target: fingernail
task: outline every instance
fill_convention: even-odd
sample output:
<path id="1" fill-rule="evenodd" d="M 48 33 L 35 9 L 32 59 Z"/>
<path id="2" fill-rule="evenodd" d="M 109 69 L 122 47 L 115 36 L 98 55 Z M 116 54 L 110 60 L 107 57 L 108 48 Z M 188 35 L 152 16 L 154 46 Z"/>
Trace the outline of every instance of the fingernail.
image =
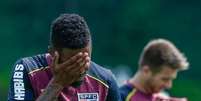
<path id="1" fill-rule="evenodd" d="M 84 53 L 80 52 L 79 51 L 79 55 L 82 55 Z"/>
<path id="2" fill-rule="evenodd" d="M 90 67 L 90 62 L 87 62 L 86 64 L 86 68 L 84 69 L 88 70 Z"/>
<path id="3" fill-rule="evenodd" d="M 86 60 L 90 60 L 90 57 L 88 56 L 87 55 Z"/>
<path id="4" fill-rule="evenodd" d="M 90 64 L 90 62 L 87 62 L 86 65 L 89 66 Z"/>
<path id="5" fill-rule="evenodd" d="M 56 56 L 58 56 L 58 52 L 56 51 L 54 52 Z"/>
<path id="6" fill-rule="evenodd" d="M 87 56 L 89 54 L 87 52 L 83 52 L 85 53 L 83 54 Z"/>

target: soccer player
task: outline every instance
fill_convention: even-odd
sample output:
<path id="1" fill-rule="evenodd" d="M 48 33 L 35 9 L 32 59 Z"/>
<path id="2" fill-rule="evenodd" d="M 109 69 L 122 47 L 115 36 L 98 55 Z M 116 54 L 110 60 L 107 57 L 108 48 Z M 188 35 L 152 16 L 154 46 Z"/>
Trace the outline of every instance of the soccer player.
<path id="1" fill-rule="evenodd" d="M 172 83 L 174 79 L 176 79 L 178 71 L 185 70 L 188 68 L 188 63 L 186 58 L 176 47 L 173 43 L 165 39 L 156 39 L 151 41 L 145 46 L 145 47 L 143 51 L 139 60 L 139 67 L 135 75 L 127 81 L 127 83 L 121 87 L 120 88 L 120 93 L 122 97 L 123 101 L 186 101 L 186 99 L 180 98 L 172 98 L 165 95 L 161 92 L 165 89 L 168 89 L 172 87 Z"/>
<path id="2" fill-rule="evenodd" d="M 84 18 L 76 14 L 61 14 L 57 19 L 53 21 L 51 27 L 49 52 L 42 54 L 23 58 L 18 60 L 14 66 L 12 76 L 10 83 L 8 98 L 9 101 L 16 101 L 20 100 L 29 101 L 89 101 L 120 101 L 120 96 L 116 82 L 113 75 L 110 70 L 104 68 L 95 63 L 90 60 L 91 57 L 92 41 L 90 32 L 86 22 L 85 22 Z"/>

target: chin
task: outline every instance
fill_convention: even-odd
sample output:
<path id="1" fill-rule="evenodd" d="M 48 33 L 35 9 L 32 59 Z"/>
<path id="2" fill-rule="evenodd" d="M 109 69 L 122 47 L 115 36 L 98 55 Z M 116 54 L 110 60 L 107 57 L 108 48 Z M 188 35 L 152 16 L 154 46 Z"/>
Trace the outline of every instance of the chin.
<path id="1" fill-rule="evenodd" d="M 83 75 L 75 81 L 72 85 L 74 87 L 79 87 L 82 83 L 84 79 L 85 75 Z"/>
<path id="2" fill-rule="evenodd" d="M 83 80 L 86 75 L 86 73 L 82 75 L 81 74 L 80 79 L 79 77 L 77 81 L 83 81 Z"/>
<path id="3" fill-rule="evenodd" d="M 157 93 L 161 92 L 161 90 L 156 90 L 152 93 Z"/>

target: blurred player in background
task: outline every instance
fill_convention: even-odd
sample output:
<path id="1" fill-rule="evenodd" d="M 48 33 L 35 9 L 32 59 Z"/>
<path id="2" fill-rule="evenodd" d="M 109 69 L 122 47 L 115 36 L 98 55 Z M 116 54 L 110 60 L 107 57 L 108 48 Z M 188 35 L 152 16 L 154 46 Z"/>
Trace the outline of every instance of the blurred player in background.
<path id="1" fill-rule="evenodd" d="M 167 40 L 163 39 L 156 39 L 151 41 L 145 46 L 145 47 L 142 53 L 139 62 L 139 66 L 138 70 L 134 76 L 127 81 L 127 83 L 120 88 L 120 91 L 123 101 L 186 101 L 186 99 L 184 98 L 172 98 L 165 95 L 161 92 L 165 89 L 168 89 L 172 87 L 172 83 L 175 78 L 176 80 L 177 74 L 179 71 L 188 69 L 189 62 L 188 64 L 186 57 L 178 50 L 174 44 Z"/>
<path id="2" fill-rule="evenodd" d="M 29 101 L 82 101 L 119 101 L 120 97 L 117 85 L 113 75 L 110 71 L 98 65 L 90 60 L 91 57 L 92 41 L 90 32 L 86 22 L 82 17 L 76 14 L 61 14 L 52 24 L 51 29 L 50 40 L 49 53 L 42 54 L 30 57 L 23 58 L 18 60 L 14 66 L 12 76 L 10 83 L 10 87 L 8 97 L 8 101 L 16 101 L 20 100 Z"/>

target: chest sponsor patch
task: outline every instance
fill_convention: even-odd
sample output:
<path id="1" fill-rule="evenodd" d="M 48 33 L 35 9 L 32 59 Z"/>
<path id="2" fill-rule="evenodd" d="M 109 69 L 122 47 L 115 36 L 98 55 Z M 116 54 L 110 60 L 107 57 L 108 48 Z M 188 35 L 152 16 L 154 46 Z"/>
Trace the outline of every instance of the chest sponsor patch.
<path id="1" fill-rule="evenodd" d="M 78 93 L 78 101 L 99 101 L 99 97 L 98 93 Z"/>

